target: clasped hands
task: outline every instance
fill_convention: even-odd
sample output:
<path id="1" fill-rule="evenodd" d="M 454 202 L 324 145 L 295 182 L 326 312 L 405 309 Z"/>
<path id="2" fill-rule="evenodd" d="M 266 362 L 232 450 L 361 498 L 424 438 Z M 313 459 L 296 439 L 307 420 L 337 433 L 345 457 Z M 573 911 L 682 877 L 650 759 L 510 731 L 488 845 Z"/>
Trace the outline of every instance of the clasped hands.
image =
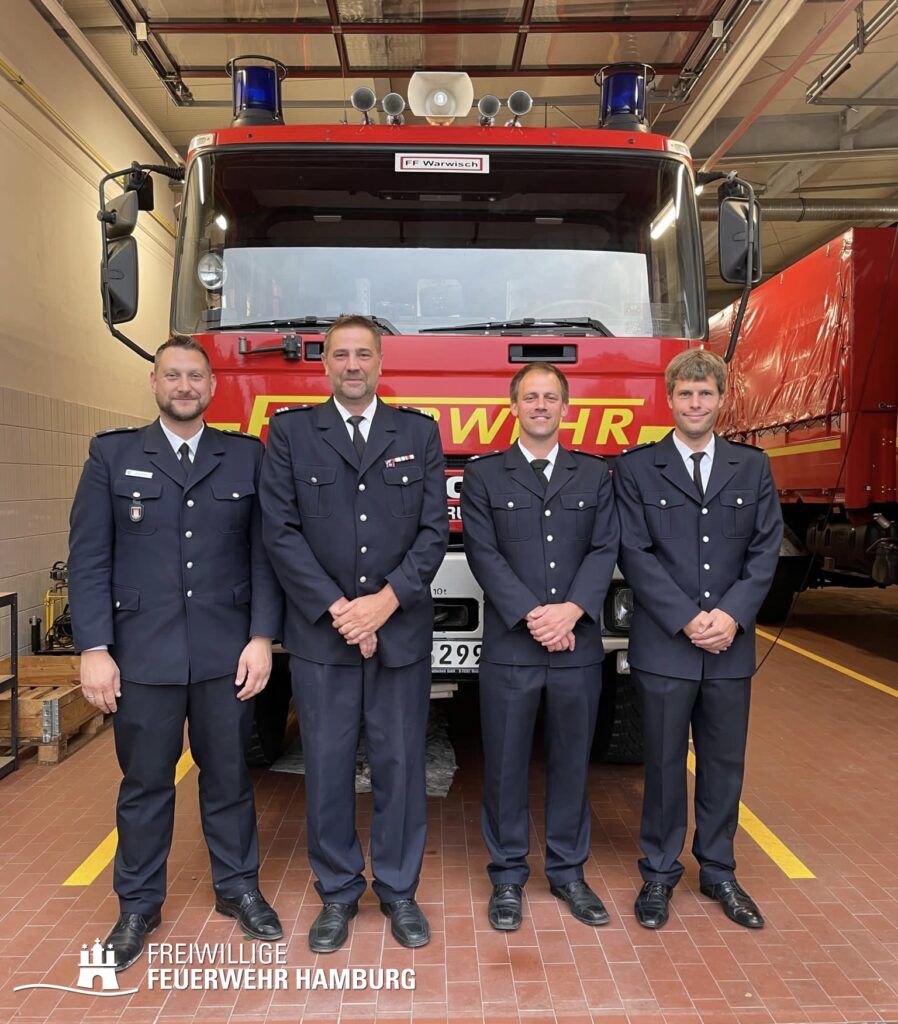
<path id="1" fill-rule="evenodd" d="M 332 617 L 332 623 L 349 645 L 358 645 L 364 658 L 370 658 L 377 650 L 377 632 L 400 605 L 391 585 L 387 583 L 383 589 L 375 594 L 361 596 L 353 600 L 341 597 L 327 609 Z"/>
<path id="2" fill-rule="evenodd" d="M 702 611 L 683 627 L 683 631 L 694 645 L 710 653 L 717 654 L 728 649 L 731 645 L 738 629 L 738 625 L 735 619 L 723 610 L 716 608 L 708 612 Z"/>
<path id="3" fill-rule="evenodd" d="M 536 606 L 525 618 L 532 637 L 550 652 L 574 650 L 576 641 L 573 630 L 576 623 L 584 613 L 583 609 L 573 602 L 564 602 Z"/>

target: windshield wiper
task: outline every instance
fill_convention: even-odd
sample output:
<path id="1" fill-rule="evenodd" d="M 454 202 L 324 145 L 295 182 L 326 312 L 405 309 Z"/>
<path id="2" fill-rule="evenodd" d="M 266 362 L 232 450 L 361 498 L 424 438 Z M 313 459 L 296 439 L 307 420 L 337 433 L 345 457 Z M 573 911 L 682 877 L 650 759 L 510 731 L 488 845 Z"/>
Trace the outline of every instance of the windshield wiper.
<path id="1" fill-rule="evenodd" d="M 313 316 L 277 318 L 250 322 L 222 325 L 230 330 L 257 329 L 269 328 L 281 330 L 286 328 L 304 330 L 321 327 L 326 329 L 338 319 L 337 317 L 323 317 Z M 399 331 L 391 322 L 383 318 L 375 316 L 367 316 L 384 334 L 399 335 Z"/>
<path id="2" fill-rule="evenodd" d="M 565 328 L 587 328 L 603 336 L 610 337 L 614 334 L 599 320 L 589 317 L 550 318 L 536 317 L 538 318 L 526 317 L 517 319 L 493 321 L 479 323 L 441 326 L 421 329 L 418 333 L 463 333 L 475 331 L 484 331 L 512 329 L 528 329 L 545 330 L 558 327 Z"/>

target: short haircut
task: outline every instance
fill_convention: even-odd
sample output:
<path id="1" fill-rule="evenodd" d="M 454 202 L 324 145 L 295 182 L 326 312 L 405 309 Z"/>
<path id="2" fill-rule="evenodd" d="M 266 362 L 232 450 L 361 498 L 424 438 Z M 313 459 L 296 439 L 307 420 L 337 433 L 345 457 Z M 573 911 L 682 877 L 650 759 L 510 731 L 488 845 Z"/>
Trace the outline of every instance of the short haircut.
<path id="1" fill-rule="evenodd" d="M 513 404 L 517 402 L 521 382 L 529 372 L 540 372 L 554 375 L 559 382 L 563 404 L 567 405 L 569 401 L 569 386 L 568 381 L 564 373 L 551 363 L 538 361 L 526 364 L 515 374 L 510 383 L 510 399 Z"/>
<path id="2" fill-rule="evenodd" d="M 725 361 L 716 353 L 703 349 L 691 349 L 680 353 L 671 360 L 665 371 L 666 390 L 668 398 L 672 397 L 675 385 L 678 380 L 691 382 L 700 381 L 710 377 L 715 380 L 720 394 L 724 394 L 726 387 L 727 370 Z"/>
<path id="3" fill-rule="evenodd" d="M 161 357 L 164 351 L 175 348 L 200 354 L 211 372 L 211 363 L 208 355 L 202 346 L 195 340 L 191 336 L 175 335 L 158 347 L 155 353 L 154 360 L 154 368 L 158 371 Z"/>
<path id="4" fill-rule="evenodd" d="M 373 338 L 375 348 L 379 356 L 381 355 L 381 333 L 375 323 L 366 316 L 359 314 L 347 314 L 337 318 L 324 334 L 323 352 L 327 352 L 329 343 L 334 333 L 342 328 L 353 327 L 363 328 L 370 332 Z"/>

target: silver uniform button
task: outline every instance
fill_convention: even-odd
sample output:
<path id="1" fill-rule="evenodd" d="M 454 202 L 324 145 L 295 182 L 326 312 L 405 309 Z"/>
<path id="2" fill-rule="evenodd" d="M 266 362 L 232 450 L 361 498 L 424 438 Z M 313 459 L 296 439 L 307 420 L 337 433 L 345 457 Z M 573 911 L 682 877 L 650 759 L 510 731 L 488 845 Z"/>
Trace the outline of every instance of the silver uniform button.
<path id="1" fill-rule="evenodd" d="M 368 551 L 367 546 L 362 546 L 360 549 L 360 553 L 364 554 Z"/>
<path id="2" fill-rule="evenodd" d="M 662 506 L 666 506 L 667 503 L 665 499 L 661 498 L 659 504 Z"/>
<path id="3" fill-rule="evenodd" d="M 115 608 L 120 608 L 120 601 L 116 600 L 118 601 L 115 601 Z"/>
<path id="4" fill-rule="evenodd" d="M 543 514 L 547 517 L 551 516 L 551 514 L 552 514 L 550 509 L 545 509 Z"/>
<path id="5" fill-rule="evenodd" d="M 188 598 L 192 597 L 192 590 L 188 590 L 186 593 L 186 595 Z"/>
<path id="6" fill-rule="evenodd" d="M 367 515 L 363 513 L 359 517 L 360 521 L 362 522 L 366 522 L 367 520 Z"/>
<path id="7" fill-rule="evenodd" d="M 311 476 L 310 481 L 313 484 L 317 484 L 318 480 L 316 476 Z"/>
<path id="8" fill-rule="evenodd" d="M 709 591 L 705 591 L 704 593 L 704 597 L 706 598 L 710 598 L 711 595 Z"/>
<path id="9" fill-rule="evenodd" d="M 232 498 L 236 499 L 240 497 L 240 494 L 237 492 L 232 492 Z"/>
<path id="10" fill-rule="evenodd" d="M 706 563 L 703 566 L 704 570 L 709 571 L 711 567 L 710 568 L 710 564 Z"/>
<path id="11" fill-rule="evenodd" d="M 738 505 L 742 505 L 743 503 L 743 499 L 741 498 L 737 498 L 736 500 L 736 504 Z"/>
<path id="12" fill-rule="evenodd" d="M 702 508 L 701 512 L 703 515 L 707 515 L 709 510 L 706 508 Z"/>
<path id="13" fill-rule="evenodd" d="M 551 588 L 550 593 L 553 595 L 557 594 L 556 593 L 556 588 Z"/>
<path id="14" fill-rule="evenodd" d="M 137 491 L 133 491 L 135 492 L 132 492 L 132 497 L 135 498 L 140 498 L 141 496 L 141 492 Z"/>
<path id="15" fill-rule="evenodd" d="M 579 508 L 583 508 L 585 506 L 585 502 L 581 500 L 580 502 L 579 500 L 578 506 Z"/>
<path id="16" fill-rule="evenodd" d="M 363 575 L 359 577 L 359 582 L 363 584 L 367 582 L 367 576 Z"/>
<path id="17" fill-rule="evenodd" d="M 191 508 L 194 507 L 195 503 L 193 499 L 188 499 L 186 503 L 187 507 Z"/>
<path id="18" fill-rule="evenodd" d="M 185 538 L 189 539 L 192 538 L 192 531 L 189 530 L 185 532 Z"/>
<path id="19" fill-rule="evenodd" d="M 556 567 L 556 563 L 553 561 L 552 560 L 549 564 L 549 568 L 552 569 L 553 569 Z"/>
<path id="20" fill-rule="evenodd" d="M 510 508 L 514 508 L 514 502 L 510 501 L 508 502 L 507 503 L 507 507 Z"/>
<path id="21" fill-rule="evenodd" d="M 401 478 L 403 484 L 407 484 L 409 482 L 409 478 L 405 475 Z"/>
<path id="22" fill-rule="evenodd" d="M 546 539 L 548 542 L 552 542 L 554 538 L 553 539 L 553 535 L 549 534 L 550 535 L 547 535 Z"/>
<path id="23" fill-rule="evenodd" d="M 192 569 L 194 564 L 191 560 L 186 563 L 186 568 L 188 569 Z"/>
<path id="24" fill-rule="evenodd" d="M 366 487 L 364 483 L 359 483 L 358 488 L 359 491 L 361 492 L 365 491 Z"/>
<path id="25" fill-rule="evenodd" d="M 703 536 L 702 539 L 703 543 L 709 543 L 709 537 L 707 536 Z"/>

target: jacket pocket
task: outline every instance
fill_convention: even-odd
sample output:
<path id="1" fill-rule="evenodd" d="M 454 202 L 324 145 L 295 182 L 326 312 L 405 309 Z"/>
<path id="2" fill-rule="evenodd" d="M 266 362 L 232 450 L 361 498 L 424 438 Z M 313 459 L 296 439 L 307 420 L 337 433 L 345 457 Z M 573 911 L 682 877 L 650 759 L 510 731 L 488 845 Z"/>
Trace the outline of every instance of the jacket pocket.
<path id="1" fill-rule="evenodd" d="M 251 599 L 251 584 L 249 580 L 245 580 L 233 587 L 233 601 L 235 605 L 239 605 L 248 604 Z"/>
<path id="2" fill-rule="evenodd" d="M 113 584 L 112 590 L 113 606 L 115 612 L 138 611 L 140 604 L 140 591 L 136 589 Z"/>
<path id="3" fill-rule="evenodd" d="M 159 513 L 158 500 L 162 495 L 162 480 L 120 477 L 114 480 L 112 487 L 114 498 L 114 512 L 117 527 L 125 532 L 140 535 L 150 535 L 157 531 Z"/>
<path id="4" fill-rule="evenodd" d="M 210 487 L 215 501 L 213 508 L 214 522 L 221 533 L 236 533 L 248 530 L 255 492 L 254 481 L 240 480 L 238 481 L 214 481 Z"/>
<path id="5" fill-rule="evenodd" d="M 383 469 L 383 479 L 387 487 L 387 493 L 391 510 L 394 516 L 405 517 L 419 514 L 423 499 L 423 469 L 420 465 L 409 463 Z"/>
<path id="6" fill-rule="evenodd" d="M 564 493 L 560 495 L 561 504 L 565 512 L 564 518 L 567 525 L 572 525 L 577 538 L 582 539 L 590 537 L 592 533 L 597 503 L 597 493 L 584 492 L 582 493 Z"/>
<path id="7" fill-rule="evenodd" d="M 654 539 L 669 539 L 675 536 L 675 516 L 685 503 L 685 496 L 672 488 L 664 491 L 649 492 L 643 493 L 643 506 L 645 518 L 651 535 Z"/>
<path id="8" fill-rule="evenodd" d="M 329 516 L 333 513 L 336 475 L 336 467 L 304 464 L 300 464 L 294 467 L 294 481 L 301 516 L 313 518 Z"/>
<path id="9" fill-rule="evenodd" d="M 745 538 L 750 537 L 754 528 L 757 499 L 756 491 L 745 489 L 731 489 L 721 491 L 719 498 L 721 509 L 721 529 L 724 536 L 730 538 Z"/>
<path id="10" fill-rule="evenodd" d="M 529 540 L 533 531 L 533 495 L 526 491 L 493 494 L 489 497 L 498 539 L 508 541 L 522 541 Z"/>

